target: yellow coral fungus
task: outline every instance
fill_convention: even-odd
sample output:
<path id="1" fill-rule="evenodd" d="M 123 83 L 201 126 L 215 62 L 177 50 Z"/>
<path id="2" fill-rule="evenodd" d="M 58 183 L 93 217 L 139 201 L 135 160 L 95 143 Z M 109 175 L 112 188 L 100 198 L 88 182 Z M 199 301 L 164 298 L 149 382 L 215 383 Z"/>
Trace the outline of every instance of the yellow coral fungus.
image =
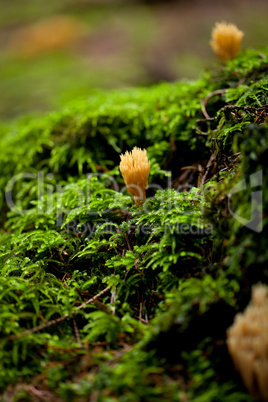
<path id="1" fill-rule="evenodd" d="M 225 61 L 235 58 L 240 49 L 241 41 L 244 35 L 244 33 L 238 29 L 236 25 L 223 22 L 219 23 L 218 21 L 212 31 L 212 38 L 210 44 L 212 48 L 216 55 L 220 60 Z"/>
<path id="2" fill-rule="evenodd" d="M 146 198 L 145 191 L 148 187 L 148 180 L 150 168 L 150 160 L 148 162 L 147 151 L 136 147 L 135 146 L 131 153 L 127 151 L 124 155 L 120 155 L 121 161 L 119 167 L 127 188 L 132 196 L 133 194 L 136 205 L 140 205 L 141 201 Z"/>
<path id="3" fill-rule="evenodd" d="M 250 393 L 255 397 L 263 400 L 268 401 L 268 314 L 268 288 L 261 284 L 253 286 L 252 294 L 252 298 L 250 303 L 247 307 L 243 314 L 237 314 L 234 323 L 227 332 L 227 345 L 235 366 L 240 373 L 242 378 Z"/>

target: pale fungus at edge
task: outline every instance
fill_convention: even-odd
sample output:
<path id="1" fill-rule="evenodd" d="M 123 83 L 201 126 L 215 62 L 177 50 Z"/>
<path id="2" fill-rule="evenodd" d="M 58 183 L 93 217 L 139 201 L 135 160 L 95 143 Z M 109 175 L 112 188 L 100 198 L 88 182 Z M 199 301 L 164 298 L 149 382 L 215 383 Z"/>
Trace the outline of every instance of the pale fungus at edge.
<path id="1" fill-rule="evenodd" d="M 252 294 L 252 298 L 249 304 L 243 313 L 237 314 L 235 318 L 234 323 L 227 331 L 227 345 L 234 364 L 237 370 L 240 374 L 247 388 L 252 396 L 263 401 L 268 401 L 268 289 L 264 284 L 253 285 Z"/>

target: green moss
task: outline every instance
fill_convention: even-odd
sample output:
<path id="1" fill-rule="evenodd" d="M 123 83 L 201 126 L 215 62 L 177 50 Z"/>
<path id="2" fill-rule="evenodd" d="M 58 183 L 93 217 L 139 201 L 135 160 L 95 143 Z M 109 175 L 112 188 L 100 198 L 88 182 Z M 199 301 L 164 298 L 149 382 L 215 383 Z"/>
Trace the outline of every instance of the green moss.
<path id="1" fill-rule="evenodd" d="M 11 393 L 15 400 L 31 398 L 31 389 L 27 384 L 66 400 L 84 400 L 97 395 L 101 401 L 158 400 L 180 400 L 186 397 L 200 401 L 250 400 L 240 378 L 235 372 L 225 344 L 226 330 L 231 324 L 236 313 L 243 310 L 249 299 L 252 284 L 258 281 L 268 283 L 266 238 L 267 226 L 266 158 L 267 154 L 267 81 L 264 76 L 268 55 L 267 49 L 261 53 L 251 50 L 241 54 L 236 60 L 205 74 L 199 81 L 163 84 L 150 88 L 96 95 L 86 102 L 76 102 L 69 108 L 38 120 L 27 119 L 1 126 L 0 163 L 2 200 L 0 248 L 0 332 L 0 387 L 5 397 Z M 146 147 L 151 161 L 150 185 L 146 202 L 138 209 L 123 188 L 124 184 L 118 170 L 119 154 L 134 146 Z M 230 211 L 248 219 L 253 187 L 232 196 L 232 203 L 228 206 L 228 194 L 244 178 L 248 184 L 252 175 L 262 171 L 263 208 L 262 230 L 242 226 Z M 83 303 L 108 287 L 98 300 L 78 309 Z"/>

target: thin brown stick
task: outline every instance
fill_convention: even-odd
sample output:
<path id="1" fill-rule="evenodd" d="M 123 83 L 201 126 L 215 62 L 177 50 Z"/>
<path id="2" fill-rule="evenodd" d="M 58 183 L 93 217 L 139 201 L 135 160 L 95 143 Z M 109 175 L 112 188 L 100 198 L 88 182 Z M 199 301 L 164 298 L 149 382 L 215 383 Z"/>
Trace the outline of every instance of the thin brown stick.
<path id="1" fill-rule="evenodd" d="M 25 331 L 19 334 L 12 335 L 6 339 L 10 340 L 14 340 L 28 335 L 39 331 L 61 322 L 68 318 L 70 316 L 67 312 L 66 314 L 54 320 L 48 321 L 48 322 L 35 327 Z M 71 312 L 71 315 L 75 314 L 78 311 L 82 309 L 87 305 L 94 302 L 94 301 L 105 293 L 110 289 L 110 285 L 103 290 L 84 303 L 82 304 Z"/>
<path id="2" fill-rule="evenodd" d="M 127 246 L 130 251 L 132 251 L 132 249 L 130 245 L 127 233 L 125 233 L 125 237 Z"/>
<path id="3" fill-rule="evenodd" d="M 209 160 L 206 167 L 204 175 L 202 178 L 202 185 L 204 185 L 210 168 L 215 163 L 216 159 L 216 152 L 214 151 Z"/>
<path id="4" fill-rule="evenodd" d="M 214 118 L 210 116 L 209 115 L 207 112 L 205 102 L 202 98 L 200 101 L 203 115 L 205 116 L 206 120 L 214 120 Z"/>
<path id="5" fill-rule="evenodd" d="M 83 309 L 85 306 L 91 303 L 92 303 L 98 298 L 107 292 L 111 287 L 109 286 L 107 287 L 96 295 L 94 296 L 90 299 L 72 311 L 72 314 L 79 310 Z"/>
<path id="6" fill-rule="evenodd" d="M 179 170 L 183 170 L 181 171 L 186 170 L 195 170 L 199 172 L 200 172 L 200 168 L 199 167 L 191 166 L 187 166 L 183 167 Z"/>
<path id="7" fill-rule="evenodd" d="M 73 319 L 74 330 L 77 342 L 79 345 L 81 349 L 83 347 L 80 336 L 79 330 L 76 322 L 74 318 Z"/>
<path id="8" fill-rule="evenodd" d="M 226 91 L 226 89 L 218 89 L 220 90 L 216 90 L 207 95 L 205 99 L 204 100 L 202 99 L 200 100 L 202 108 L 202 111 L 204 115 L 207 120 L 214 120 L 214 117 L 209 116 L 209 115 L 206 109 L 207 108 L 207 104 L 210 98 L 211 98 L 216 95 L 223 95 Z"/>

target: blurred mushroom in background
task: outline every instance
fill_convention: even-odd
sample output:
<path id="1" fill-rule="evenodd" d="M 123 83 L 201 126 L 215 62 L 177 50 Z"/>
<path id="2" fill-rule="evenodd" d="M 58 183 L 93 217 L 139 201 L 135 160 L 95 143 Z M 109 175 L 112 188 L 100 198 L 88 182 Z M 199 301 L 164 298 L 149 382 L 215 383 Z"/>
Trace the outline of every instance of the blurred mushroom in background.
<path id="1" fill-rule="evenodd" d="M 32 25 L 22 28 L 17 29 L 10 38 L 10 47 L 16 55 L 24 57 L 31 57 L 52 51 L 56 51 L 70 47 L 82 37 L 84 31 L 84 27 L 80 20 L 73 17 L 60 15 L 39 21 Z"/>

